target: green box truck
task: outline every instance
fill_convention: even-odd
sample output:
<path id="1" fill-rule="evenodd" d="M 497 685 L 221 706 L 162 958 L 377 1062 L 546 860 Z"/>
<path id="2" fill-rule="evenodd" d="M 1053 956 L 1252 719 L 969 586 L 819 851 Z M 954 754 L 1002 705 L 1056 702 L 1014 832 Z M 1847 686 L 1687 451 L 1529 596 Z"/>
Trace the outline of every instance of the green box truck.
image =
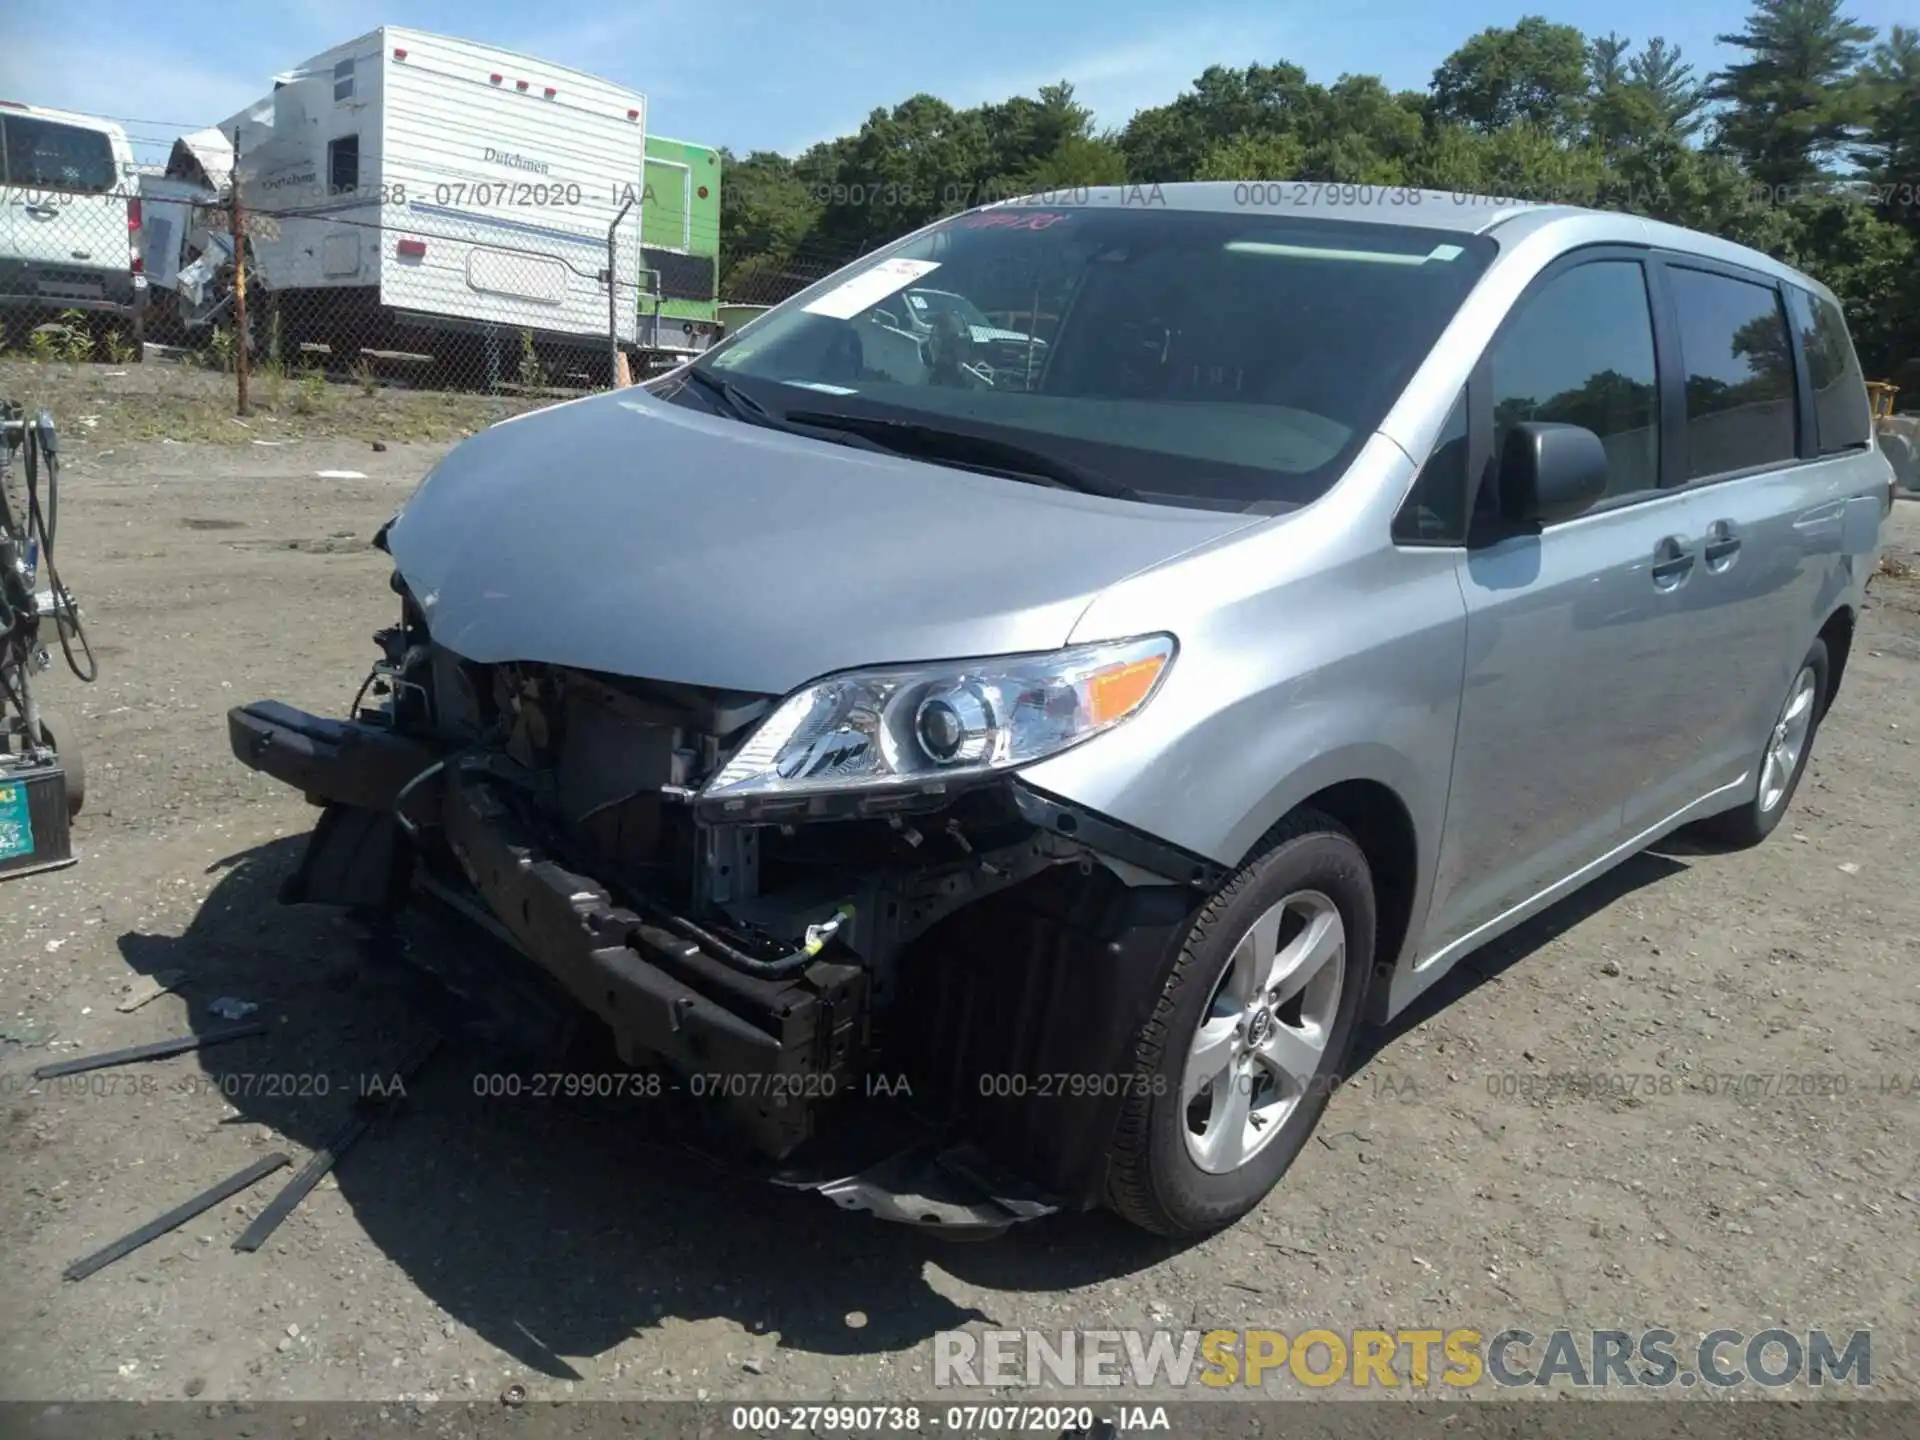
<path id="1" fill-rule="evenodd" d="M 718 299 L 721 162 L 717 149 L 649 134 L 645 143 L 641 214 L 642 248 L 638 343 L 642 372 L 669 368 L 706 349 L 718 336 Z"/>

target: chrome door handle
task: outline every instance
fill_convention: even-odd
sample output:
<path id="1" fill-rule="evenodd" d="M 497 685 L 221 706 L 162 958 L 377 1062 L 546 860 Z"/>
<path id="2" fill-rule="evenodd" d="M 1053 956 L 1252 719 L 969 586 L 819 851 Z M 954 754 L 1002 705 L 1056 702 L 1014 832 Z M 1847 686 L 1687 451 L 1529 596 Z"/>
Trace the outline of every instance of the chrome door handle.
<path id="1" fill-rule="evenodd" d="M 1697 558 L 1690 542 L 1679 536 L 1670 536 L 1661 540 L 1655 548 L 1650 574 L 1657 587 L 1670 590 L 1684 582 L 1692 570 Z"/>

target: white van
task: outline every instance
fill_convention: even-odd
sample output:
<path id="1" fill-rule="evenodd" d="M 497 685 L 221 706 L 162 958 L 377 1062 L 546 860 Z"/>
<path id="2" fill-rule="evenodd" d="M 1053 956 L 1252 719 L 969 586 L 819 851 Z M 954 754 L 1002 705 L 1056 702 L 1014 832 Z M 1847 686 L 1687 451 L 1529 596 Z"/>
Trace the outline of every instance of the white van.
<path id="1" fill-rule="evenodd" d="M 26 313 L 37 320 L 71 310 L 124 319 L 136 329 L 144 306 L 146 285 L 140 250 L 141 209 L 132 150 L 122 127 L 104 119 L 0 100 L 0 313 Z"/>

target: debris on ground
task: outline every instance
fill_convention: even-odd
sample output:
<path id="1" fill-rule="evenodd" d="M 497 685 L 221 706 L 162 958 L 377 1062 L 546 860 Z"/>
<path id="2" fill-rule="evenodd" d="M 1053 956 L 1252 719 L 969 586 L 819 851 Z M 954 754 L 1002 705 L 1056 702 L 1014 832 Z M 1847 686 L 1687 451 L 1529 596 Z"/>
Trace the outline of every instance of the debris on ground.
<path id="1" fill-rule="evenodd" d="M 23 1047 L 30 1047 L 43 1044 L 57 1032 L 44 1022 L 24 1017 L 0 1023 L 0 1041 Z"/>
<path id="2" fill-rule="evenodd" d="M 32 1074 L 35 1079 L 42 1080 L 149 1060 L 169 1057 L 219 1044 L 266 1033 L 268 1028 L 264 1023 L 254 1022 L 221 1030 L 169 1039 L 75 1058 L 38 1067 Z"/>
<path id="3" fill-rule="evenodd" d="M 134 983 L 116 1007 L 121 1013 L 131 1013 L 163 994 L 169 993 L 184 981 L 187 971 L 178 969 L 157 972 Z"/>
<path id="4" fill-rule="evenodd" d="M 390 1112 L 404 1096 L 404 1083 L 414 1078 L 439 1049 L 440 1036 L 432 1035 L 417 1047 L 395 1072 L 396 1083 L 389 1099 L 364 1098 L 356 1103 L 354 1112 L 327 1143 L 318 1150 L 233 1243 L 234 1251 L 255 1252 L 330 1171 L 344 1153 L 381 1117 Z"/>
<path id="5" fill-rule="evenodd" d="M 274 1152 L 161 1216 L 68 1267 L 63 1273 L 67 1280 L 82 1279 L 163 1235 L 291 1162 L 286 1153 Z"/>
<path id="6" fill-rule="evenodd" d="M 209 1012 L 220 1018 L 230 1020 L 239 1020 L 259 1009 L 256 1003 L 229 996 L 215 999 L 209 1006 Z"/>

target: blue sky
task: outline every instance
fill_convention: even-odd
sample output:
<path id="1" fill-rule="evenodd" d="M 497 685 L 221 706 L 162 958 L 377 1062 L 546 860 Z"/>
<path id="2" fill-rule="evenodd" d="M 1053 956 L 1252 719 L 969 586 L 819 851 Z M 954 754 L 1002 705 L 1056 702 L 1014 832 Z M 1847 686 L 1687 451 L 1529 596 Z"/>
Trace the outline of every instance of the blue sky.
<path id="1" fill-rule="evenodd" d="M 1394 86 L 1423 87 L 1437 64 L 1466 37 L 1487 25 L 1510 24 L 1530 7 L 1470 0 L 1439 7 L 1426 0 L 1296 0 L 1255 4 L 1192 0 L 1178 7 L 1145 0 L 979 0 L 937 5 L 921 0 L 627 0 L 625 7 L 499 0 L 379 5 L 362 0 L 256 0 L 243 8 L 110 0 L 70 0 L 65 6 L 21 0 L 0 53 L 0 97 L 129 119 L 143 159 L 160 158 L 178 127 L 214 123 L 270 89 L 272 74 L 386 22 L 459 35 L 605 76 L 649 95 L 655 132 L 736 149 L 797 150 L 855 128 L 870 110 L 924 90 L 961 105 L 1002 98 L 1066 77 L 1104 123 L 1121 124 L 1137 109 L 1167 101 L 1207 64 L 1293 61 L 1324 82 L 1347 72 L 1380 74 Z M 1637 40 L 1664 34 L 1704 75 L 1729 57 L 1712 37 L 1741 27 L 1746 5 L 1648 0 L 1562 0 L 1541 6 L 1551 18 L 1596 34 L 1611 29 Z M 1881 29 L 1913 18 L 1913 0 L 1852 0 L 1848 13 Z"/>

